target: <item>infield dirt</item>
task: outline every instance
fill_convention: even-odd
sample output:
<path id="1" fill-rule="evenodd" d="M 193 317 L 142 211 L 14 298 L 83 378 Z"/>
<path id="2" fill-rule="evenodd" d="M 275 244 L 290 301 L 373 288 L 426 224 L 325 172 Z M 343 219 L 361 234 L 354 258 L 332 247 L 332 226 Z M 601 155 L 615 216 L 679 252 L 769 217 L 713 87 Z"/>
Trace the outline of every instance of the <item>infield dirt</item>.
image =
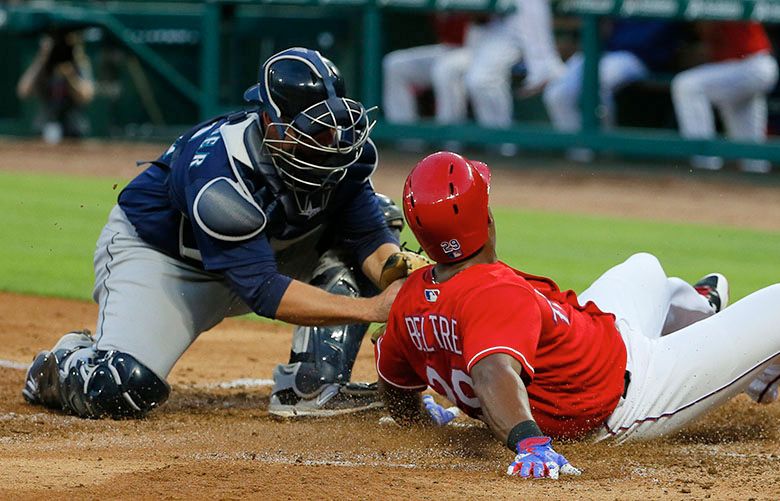
<path id="1" fill-rule="evenodd" d="M 267 415 L 269 386 L 223 387 L 222 383 L 269 377 L 275 363 L 288 359 L 290 327 L 242 319 L 226 321 L 200 338 L 177 364 L 170 378 L 173 388 L 169 402 L 142 421 L 83 420 L 24 404 L 20 393 L 24 372 L 20 369 L 38 350 L 50 347 L 63 333 L 76 328 L 93 328 L 97 309 L 92 303 L 0 293 L 0 428 L 0 498 L 173 498 L 482 499 L 534 497 L 564 499 L 778 499 L 780 488 L 780 405 L 756 406 L 742 395 L 671 439 L 625 446 L 564 443 L 556 448 L 584 472 L 582 477 L 530 482 L 503 476 L 511 456 L 478 422 L 463 420 L 457 426 L 423 431 L 378 424 L 381 411 L 332 419 L 279 421 Z M 525 161 L 522 170 L 495 169 L 491 196 L 495 205 L 541 209 L 558 208 L 565 199 L 568 211 L 714 223 L 780 231 L 780 188 L 772 175 L 770 186 L 762 186 L 750 178 L 730 175 L 708 176 L 679 169 L 663 169 L 660 174 L 638 169 L 627 173 L 566 166 L 536 168 Z M 157 157 L 162 146 L 94 143 L 48 148 L 36 142 L 0 142 L 4 169 L 54 171 L 76 175 L 104 175 L 132 177 L 138 170 L 132 161 Z M 385 155 L 374 180 L 378 190 L 396 197 L 414 156 Z M 355 380 L 374 380 L 370 343 L 366 343 L 355 368 Z M 702 210 L 703 200 L 717 201 L 721 211 Z"/>

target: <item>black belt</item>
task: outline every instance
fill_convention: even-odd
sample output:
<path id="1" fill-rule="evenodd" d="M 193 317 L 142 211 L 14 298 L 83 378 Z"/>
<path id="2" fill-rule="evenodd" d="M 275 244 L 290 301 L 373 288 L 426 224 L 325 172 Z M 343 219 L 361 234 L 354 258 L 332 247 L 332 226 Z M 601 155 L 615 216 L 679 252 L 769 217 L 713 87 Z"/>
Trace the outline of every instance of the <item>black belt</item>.
<path id="1" fill-rule="evenodd" d="M 627 370 L 626 369 L 624 376 L 624 390 L 621 397 L 625 398 L 627 394 L 631 381 L 631 372 Z"/>

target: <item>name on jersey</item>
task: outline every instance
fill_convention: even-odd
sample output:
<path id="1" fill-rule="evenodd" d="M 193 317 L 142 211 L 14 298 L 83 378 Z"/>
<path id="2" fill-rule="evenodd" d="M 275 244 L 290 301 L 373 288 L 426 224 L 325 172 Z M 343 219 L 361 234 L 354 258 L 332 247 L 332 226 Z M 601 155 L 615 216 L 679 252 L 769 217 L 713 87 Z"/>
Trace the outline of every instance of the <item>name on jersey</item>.
<path id="1" fill-rule="evenodd" d="M 431 314 L 424 316 L 406 316 L 404 319 L 408 334 L 414 346 L 421 352 L 434 352 L 436 349 L 445 350 L 462 356 L 462 349 L 460 345 L 457 328 L 457 320 L 440 315 Z M 427 330 L 432 333 L 432 340 L 429 340 L 426 336 Z"/>
<path id="2" fill-rule="evenodd" d="M 190 169 L 201 165 L 209 155 L 211 147 L 220 140 L 220 131 L 217 127 L 207 138 L 202 141 L 192 158 L 189 165 Z"/>

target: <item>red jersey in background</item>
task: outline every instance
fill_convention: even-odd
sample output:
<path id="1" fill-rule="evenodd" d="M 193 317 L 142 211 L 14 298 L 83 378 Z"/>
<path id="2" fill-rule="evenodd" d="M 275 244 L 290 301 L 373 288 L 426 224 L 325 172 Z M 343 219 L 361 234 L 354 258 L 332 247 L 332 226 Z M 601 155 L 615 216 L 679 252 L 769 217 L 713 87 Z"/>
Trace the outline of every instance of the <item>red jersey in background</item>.
<path id="1" fill-rule="evenodd" d="M 771 44 L 761 23 L 733 21 L 735 22 L 703 22 L 700 28 L 702 39 L 708 44 L 713 61 L 723 61 L 748 57 L 757 53 L 766 52 L 771 52 Z"/>

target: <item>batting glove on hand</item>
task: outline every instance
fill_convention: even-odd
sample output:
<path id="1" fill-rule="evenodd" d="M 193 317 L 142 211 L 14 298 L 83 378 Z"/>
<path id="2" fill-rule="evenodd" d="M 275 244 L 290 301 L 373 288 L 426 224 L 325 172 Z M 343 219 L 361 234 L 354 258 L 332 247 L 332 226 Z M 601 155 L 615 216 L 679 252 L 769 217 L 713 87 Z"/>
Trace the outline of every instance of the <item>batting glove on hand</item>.
<path id="1" fill-rule="evenodd" d="M 427 412 L 436 425 L 443 426 L 447 424 L 460 415 L 460 411 L 456 406 L 446 408 L 436 403 L 434 399 L 431 395 L 424 395 L 422 401 Z"/>
<path id="2" fill-rule="evenodd" d="M 519 476 L 525 478 L 548 478 L 557 479 L 560 473 L 574 475 L 580 475 L 581 471 L 572 466 L 564 457 L 553 450 L 551 446 L 551 437 L 529 437 L 517 443 L 517 454 L 514 460 L 507 469 L 507 474 L 511 476 Z"/>

